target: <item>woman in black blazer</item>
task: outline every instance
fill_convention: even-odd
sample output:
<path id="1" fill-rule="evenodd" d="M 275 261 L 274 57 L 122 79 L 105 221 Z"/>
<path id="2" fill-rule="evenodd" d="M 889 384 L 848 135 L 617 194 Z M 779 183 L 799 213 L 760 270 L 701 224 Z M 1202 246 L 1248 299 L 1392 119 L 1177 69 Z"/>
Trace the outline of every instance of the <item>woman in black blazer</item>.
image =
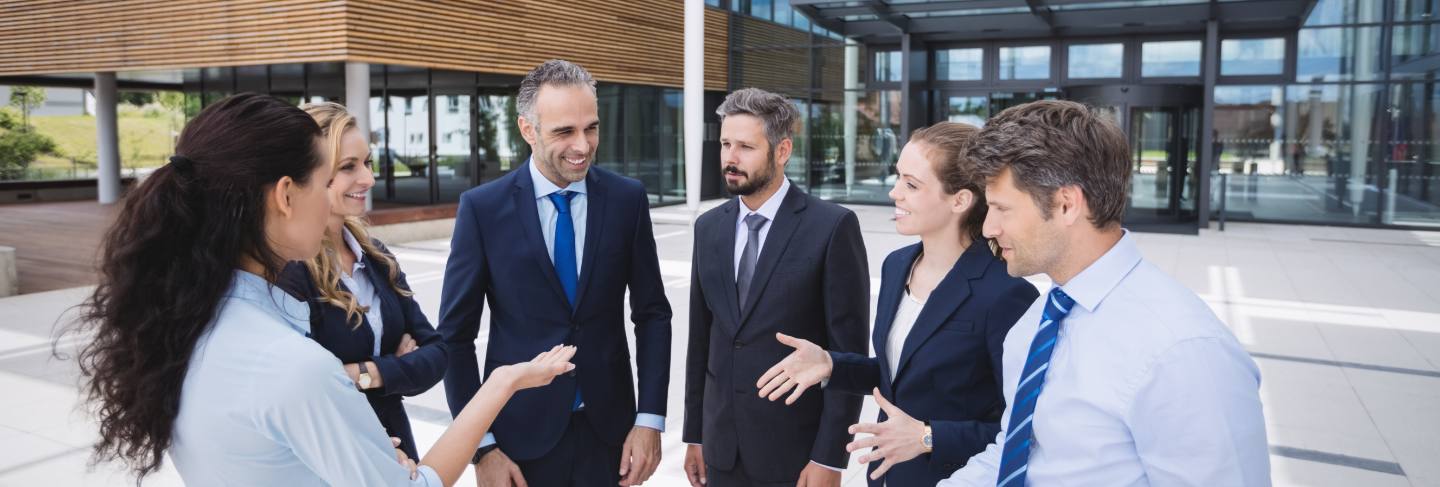
<path id="1" fill-rule="evenodd" d="M 334 103 L 317 103 L 301 107 L 317 121 L 333 157 L 334 175 L 330 188 L 331 213 L 322 254 L 305 262 L 291 262 L 281 274 L 281 287 L 311 304 L 311 338 L 335 355 L 369 401 L 380 422 L 391 436 L 401 439 L 400 449 L 412 458 L 419 458 L 402 398 L 421 394 L 442 380 L 448 359 L 444 342 L 422 312 L 393 256 L 380 241 L 369 237 L 361 217 L 365 211 L 365 198 L 375 181 L 369 167 L 369 145 L 344 107 Z"/>
<path id="2" fill-rule="evenodd" d="M 900 234 L 920 236 L 921 242 L 894 251 L 885 259 L 872 339 L 876 355 L 826 352 L 808 341 L 780 335 L 778 340 L 797 349 L 759 379 L 760 394 L 774 400 L 788 396 L 790 402 L 809 386 L 823 382 L 826 389 L 857 394 L 874 394 L 882 409 L 876 424 L 855 424 L 850 432 L 872 434 L 849 444 L 849 451 L 875 447 L 858 461 L 870 464 L 871 486 L 933 486 L 964 465 L 968 459 L 994 441 L 1005 406 L 1001 388 L 1003 342 L 1008 331 L 1038 296 L 1035 286 L 1009 275 L 981 230 L 987 213 L 982 181 L 965 155 L 965 148 L 978 129 L 964 124 L 944 122 L 915 132 L 897 162 L 898 179 L 889 196 L 895 201 L 895 225 Z"/>

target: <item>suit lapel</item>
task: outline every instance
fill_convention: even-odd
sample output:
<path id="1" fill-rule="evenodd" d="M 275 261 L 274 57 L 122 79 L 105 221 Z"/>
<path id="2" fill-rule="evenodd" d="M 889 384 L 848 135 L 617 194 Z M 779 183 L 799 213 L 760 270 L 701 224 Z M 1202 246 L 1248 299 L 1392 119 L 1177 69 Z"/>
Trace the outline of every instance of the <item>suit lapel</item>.
<path id="1" fill-rule="evenodd" d="M 971 245 L 942 280 L 940 284 L 931 292 L 912 329 L 905 340 L 895 377 L 899 377 L 918 348 L 936 332 L 940 327 L 971 294 L 970 280 L 980 278 L 989 259 L 985 252 L 990 252 L 985 242 L 978 242 Z"/>
<path id="2" fill-rule="evenodd" d="M 736 231 L 736 222 L 740 198 L 736 197 L 727 202 L 722 206 L 724 217 L 719 223 L 720 227 L 711 232 L 719 232 L 718 247 L 714 249 L 714 260 L 720 262 L 724 272 L 721 282 L 726 284 L 721 286 L 724 302 L 720 303 L 725 312 L 731 319 L 727 321 L 738 329 L 740 321 L 738 293 L 736 279 L 736 267 L 734 257 L 734 250 L 737 238 Z M 691 265 L 700 265 L 698 262 Z"/>
<path id="3" fill-rule="evenodd" d="M 587 174 L 587 192 L 585 196 L 587 205 L 586 229 L 585 240 L 583 244 L 583 262 L 581 266 L 574 310 L 578 311 L 583 302 L 589 285 L 595 272 L 596 258 L 604 227 L 604 212 L 606 208 L 606 188 L 599 181 L 599 174 L 593 170 Z"/>
<path id="4" fill-rule="evenodd" d="M 541 232 L 534 189 L 527 163 L 511 172 L 515 176 L 511 202 L 515 206 L 514 213 L 518 219 L 517 223 L 523 236 L 526 251 L 539 269 L 539 273 L 549 284 L 559 302 L 568 304 L 568 300 L 561 285 Z"/>
<path id="5" fill-rule="evenodd" d="M 875 345 L 875 352 L 882 365 L 882 385 L 888 385 L 893 381 L 894 371 L 890 370 L 888 352 L 888 339 L 900 301 L 903 297 L 906 282 L 920 249 L 919 244 L 903 248 L 894 266 L 883 270 L 882 283 L 891 283 L 882 287 L 878 300 L 872 340 Z"/>
<path id="6" fill-rule="evenodd" d="M 742 328 L 752 313 L 770 278 L 778 262 L 783 256 L 794 231 L 799 227 L 806 204 L 806 196 L 799 188 L 792 186 L 787 193 L 766 236 L 762 246 L 748 295 L 740 297 L 746 303 L 739 322 Z"/>

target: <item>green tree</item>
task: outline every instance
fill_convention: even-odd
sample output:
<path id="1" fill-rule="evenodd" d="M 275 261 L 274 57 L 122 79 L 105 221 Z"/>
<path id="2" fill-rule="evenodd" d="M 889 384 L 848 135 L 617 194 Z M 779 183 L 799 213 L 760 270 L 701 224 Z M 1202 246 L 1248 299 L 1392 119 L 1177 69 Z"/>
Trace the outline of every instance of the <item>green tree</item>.
<path id="1" fill-rule="evenodd" d="M 9 103 L 21 109 L 23 124 L 28 127 L 29 123 L 28 118 L 31 111 L 43 104 L 46 98 L 46 94 L 44 88 L 31 86 L 15 86 L 11 88 Z"/>
<path id="2" fill-rule="evenodd" d="M 14 129 L 0 130 L 0 180 L 11 180 L 23 177 L 25 170 L 38 155 L 45 154 L 53 154 L 57 151 L 54 141 L 49 137 L 21 127 Z"/>
<path id="3" fill-rule="evenodd" d="M 125 91 L 118 94 L 119 102 L 141 107 L 145 106 L 155 100 L 155 94 L 151 92 L 131 91 Z"/>

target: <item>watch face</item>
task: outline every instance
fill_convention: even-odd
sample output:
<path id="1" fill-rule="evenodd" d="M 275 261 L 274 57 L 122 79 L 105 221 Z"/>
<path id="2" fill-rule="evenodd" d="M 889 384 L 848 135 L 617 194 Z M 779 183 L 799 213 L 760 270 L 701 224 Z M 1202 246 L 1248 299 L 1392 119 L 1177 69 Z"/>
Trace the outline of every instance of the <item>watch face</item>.
<path id="1" fill-rule="evenodd" d="M 360 378 L 359 384 L 361 388 L 369 388 L 371 384 L 372 380 L 370 374 L 362 374 L 358 377 Z"/>
<path id="2" fill-rule="evenodd" d="M 932 435 L 928 434 L 923 437 L 923 443 L 925 447 L 929 448 L 933 448 L 933 439 Z"/>

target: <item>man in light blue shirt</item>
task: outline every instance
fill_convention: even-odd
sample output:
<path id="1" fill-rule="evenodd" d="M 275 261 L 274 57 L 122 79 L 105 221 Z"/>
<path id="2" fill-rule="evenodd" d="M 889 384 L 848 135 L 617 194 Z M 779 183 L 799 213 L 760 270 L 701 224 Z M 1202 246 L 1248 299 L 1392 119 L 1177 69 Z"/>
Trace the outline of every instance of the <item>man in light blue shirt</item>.
<path id="1" fill-rule="evenodd" d="M 1132 236 L 1120 227 L 1130 181 L 1129 152 L 1125 137 L 1107 117 L 1071 101 L 1042 101 L 1010 108 L 989 121 L 972 145 L 969 156 L 987 178 L 986 196 L 990 207 L 983 233 L 997 241 L 1011 275 L 1047 274 L 1055 283 L 1012 328 L 1004 344 L 1003 387 L 1007 406 L 996 441 L 940 486 L 1104 485 L 1269 486 L 1267 436 L 1259 396 L 1259 371 L 1235 337 L 1195 294 L 1142 258 Z"/>

